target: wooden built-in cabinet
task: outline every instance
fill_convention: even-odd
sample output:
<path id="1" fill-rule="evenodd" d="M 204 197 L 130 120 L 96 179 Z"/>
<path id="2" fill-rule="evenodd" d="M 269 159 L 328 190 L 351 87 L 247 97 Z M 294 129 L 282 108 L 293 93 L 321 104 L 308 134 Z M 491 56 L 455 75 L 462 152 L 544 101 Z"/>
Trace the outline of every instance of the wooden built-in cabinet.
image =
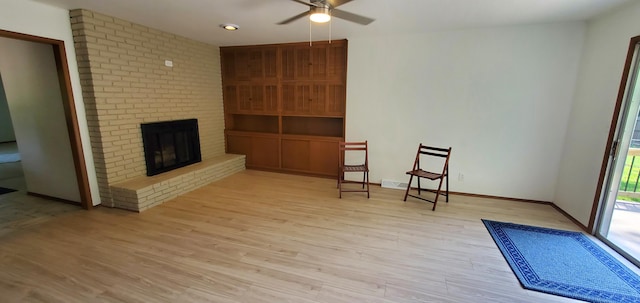
<path id="1" fill-rule="evenodd" d="M 226 148 L 227 152 L 247 155 L 247 167 L 252 168 L 330 176 L 337 176 L 338 152 L 338 142 L 344 139 L 346 92 L 347 40 L 340 40 L 330 42 L 298 43 L 271 45 L 221 47 L 221 55 L 225 124 Z"/>

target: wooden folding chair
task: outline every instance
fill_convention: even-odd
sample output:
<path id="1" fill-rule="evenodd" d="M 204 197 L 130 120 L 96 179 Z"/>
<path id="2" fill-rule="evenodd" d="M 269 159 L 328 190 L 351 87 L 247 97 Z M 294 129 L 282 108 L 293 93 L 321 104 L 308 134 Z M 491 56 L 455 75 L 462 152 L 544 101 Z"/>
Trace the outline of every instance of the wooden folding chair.
<path id="1" fill-rule="evenodd" d="M 405 194 L 404 201 L 406 201 L 408 196 L 412 197 L 433 203 L 433 207 L 432 210 L 435 210 L 438 199 L 440 195 L 444 195 L 446 198 L 446 202 L 448 202 L 449 191 L 448 172 L 448 164 L 451 152 L 451 147 L 447 148 L 430 147 L 420 143 L 413 166 L 411 171 L 406 172 L 410 177 Z M 423 163 L 427 161 L 426 157 L 442 158 L 442 161 L 435 161 L 439 164 L 443 161 L 442 171 L 440 172 L 428 171 L 421 168 L 421 156 L 423 159 Z M 421 188 L 420 181 L 421 178 L 425 178 L 432 181 L 439 180 L 439 182 L 437 190 L 427 189 Z M 417 181 L 417 195 L 408 194 L 411 188 L 412 180 L 414 176 L 418 178 Z M 435 200 L 430 200 L 421 196 L 421 191 L 426 191 L 435 193 Z M 442 183 L 446 180 L 446 188 L 444 192 L 441 191 Z"/>
<path id="2" fill-rule="evenodd" d="M 363 142 L 339 142 L 339 167 L 337 181 L 337 186 L 339 190 L 340 199 L 342 196 L 342 192 L 367 192 L 367 198 L 370 198 L 369 187 L 369 179 L 368 172 L 369 174 L 368 161 L 368 145 L 367 140 Z M 345 164 L 345 152 L 360 152 L 364 156 L 363 163 L 359 162 L 358 164 Z M 363 173 L 363 178 L 362 182 L 356 181 L 345 180 L 345 173 Z M 343 184 L 350 183 L 362 184 L 362 189 L 343 189 Z"/>

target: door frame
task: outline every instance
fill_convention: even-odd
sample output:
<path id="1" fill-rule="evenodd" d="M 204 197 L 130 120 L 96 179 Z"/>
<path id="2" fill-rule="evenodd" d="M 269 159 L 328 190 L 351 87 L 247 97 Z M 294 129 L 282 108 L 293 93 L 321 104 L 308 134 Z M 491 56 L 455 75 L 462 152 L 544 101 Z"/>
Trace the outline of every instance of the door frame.
<path id="1" fill-rule="evenodd" d="M 604 183 L 609 172 L 611 159 L 610 158 L 618 124 L 618 120 L 623 102 L 628 81 L 631 67 L 633 63 L 634 54 L 636 46 L 640 41 L 640 36 L 631 37 L 628 48 L 627 55 L 619 87 L 618 93 L 610 126 L 609 133 L 601 166 L 600 173 L 596 189 L 596 193 L 593 201 L 591 213 L 587 229 L 592 234 L 596 234 L 596 223 L 600 213 L 601 203 L 605 203 L 602 200 L 606 193 L 602 192 L 605 188 Z"/>
<path id="2" fill-rule="evenodd" d="M 0 37 L 8 38 L 51 45 L 53 51 L 58 77 L 59 84 L 61 91 L 64 111 L 67 129 L 69 135 L 72 154 L 80 196 L 80 203 L 83 208 L 89 210 L 93 208 L 93 204 L 89 185 L 89 181 L 82 144 L 75 103 L 73 96 L 65 45 L 64 41 L 47 38 L 9 31 L 0 30 Z"/>

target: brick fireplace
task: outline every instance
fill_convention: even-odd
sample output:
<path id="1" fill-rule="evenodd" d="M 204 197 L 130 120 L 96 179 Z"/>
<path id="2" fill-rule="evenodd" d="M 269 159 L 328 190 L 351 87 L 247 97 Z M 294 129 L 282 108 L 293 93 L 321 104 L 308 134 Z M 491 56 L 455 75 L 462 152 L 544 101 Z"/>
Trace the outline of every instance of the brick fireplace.
<path id="1" fill-rule="evenodd" d="M 181 192 L 173 190 L 162 190 L 170 187 L 167 182 L 171 181 L 174 186 L 178 179 L 190 178 L 204 172 L 203 183 L 225 176 L 211 169 L 221 169 L 229 174 L 244 168 L 244 159 L 225 155 L 223 107 L 219 55 L 220 48 L 87 10 L 78 9 L 70 11 L 71 21 L 80 76 L 102 205 L 139 211 L 163 202 Z M 147 178 L 141 124 L 183 119 L 197 119 L 202 162 L 195 168 L 184 167 L 171 172 Z M 135 201 L 150 183 L 154 192 L 145 197 L 153 197 L 152 201 Z"/>
<path id="2" fill-rule="evenodd" d="M 202 161 L 201 160 L 200 145 L 197 119 L 188 119 L 184 120 L 175 120 L 141 124 L 144 151 L 147 176 L 152 176 Z"/>

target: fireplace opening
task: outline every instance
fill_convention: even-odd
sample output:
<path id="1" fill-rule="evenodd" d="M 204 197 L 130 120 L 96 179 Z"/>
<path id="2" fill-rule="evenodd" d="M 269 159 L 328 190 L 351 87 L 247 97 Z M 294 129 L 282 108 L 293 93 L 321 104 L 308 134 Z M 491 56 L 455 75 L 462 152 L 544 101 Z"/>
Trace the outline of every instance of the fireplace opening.
<path id="1" fill-rule="evenodd" d="M 196 163 L 201 161 L 200 145 L 197 119 L 189 119 L 185 120 L 180 120 L 149 123 L 141 124 L 143 143 L 147 172 L 147 176 L 151 176 Z"/>

